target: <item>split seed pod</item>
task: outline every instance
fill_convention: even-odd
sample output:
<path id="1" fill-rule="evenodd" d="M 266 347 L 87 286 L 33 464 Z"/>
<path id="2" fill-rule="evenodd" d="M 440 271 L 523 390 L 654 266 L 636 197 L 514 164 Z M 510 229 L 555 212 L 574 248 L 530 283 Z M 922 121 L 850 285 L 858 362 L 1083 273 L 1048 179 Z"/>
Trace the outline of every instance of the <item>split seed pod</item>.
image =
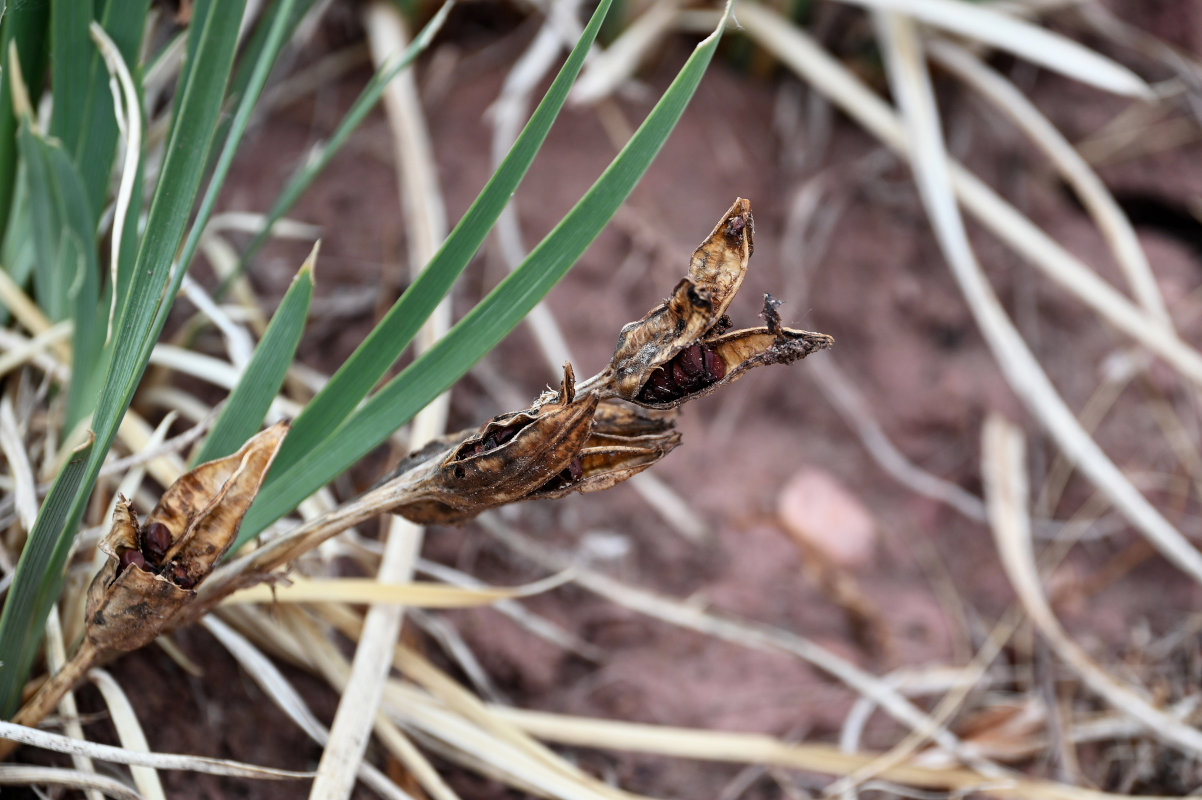
<path id="1" fill-rule="evenodd" d="M 678 355 L 721 324 L 726 310 L 742 283 L 753 248 L 754 228 L 749 201 L 739 198 L 719 221 L 709 236 L 696 250 L 691 259 L 689 275 L 678 283 L 671 297 L 640 320 L 627 325 L 621 330 L 611 363 L 619 396 L 629 400 L 636 400 L 655 371 L 667 365 Z M 688 358 L 690 367 L 701 357 L 699 371 L 705 371 L 704 353 Z"/>
<path id="2" fill-rule="evenodd" d="M 566 471 L 571 475 L 572 462 L 588 438 L 598 400 L 595 394 L 576 396 L 573 370 L 566 364 L 564 375 L 558 395 L 527 410 L 494 418 L 452 450 L 421 484 L 408 500 L 394 510 L 411 521 L 420 524 L 443 524 L 463 522 L 488 509 L 520 500 Z"/>
<path id="3" fill-rule="evenodd" d="M 587 493 L 607 489 L 628 479 L 659 461 L 680 443 L 680 433 L 674 430 L 674 416 L 649 414 L 644 410 L 618 401 L 608 400 L 599 404 L 594 415 L 592 430 L 584 445 L 570 463 L 569 468 L 528 495 L 525 499 L 558 498 L 573 492 Z"/>
<path id="4" fill-rule="evenodd" d="M 775 330 L 765 326 L 728 332 L 699 342 L 684 351 L 664 369 L 652 375 L 635 402 L 656 409 L 674 408 L 685 402 L 708 394 L 739 379 L 752 368 L 773 364 L 788 364 L 833 345 L 834 338 L 826 334 L 780 327 Z M 704 368 L 691 376 L 680 366 L 685 357 L 704 363 Z"/>
<path id="5" fill-rule="evenodd" d="M 255 497 L 289 426 L 281 422 L 251 438 L 236 454 L 200 465 L 182 476 L 168 488 L 141 526 L 129 500 L 118 498 L 113 525 L 98 547 L 109 557 L 88 588 L 85 637 L 102 654 L 115 654 L 144 646 L 170 627 L 171 620 L 197 596 L 193 588 L 204 580 L 235 539 L 241 522 Z"/>

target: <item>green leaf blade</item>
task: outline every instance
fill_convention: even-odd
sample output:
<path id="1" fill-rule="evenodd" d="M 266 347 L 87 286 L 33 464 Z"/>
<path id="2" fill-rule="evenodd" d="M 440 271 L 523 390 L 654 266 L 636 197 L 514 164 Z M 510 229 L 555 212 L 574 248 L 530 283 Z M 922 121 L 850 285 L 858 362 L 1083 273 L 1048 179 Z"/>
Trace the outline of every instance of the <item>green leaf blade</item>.
<path id="1" fill-rule="evenodd" d="M 139 247 L 129 294 L 123 301 L 114 335 L 111 359 L 93 421 L 94 439 L 83 467 L 69 466 L 71 480 L 57 479 L 43 505 L 20 560 L 0 620 L 0 653 L 5 654 L 6 668 L 0 671 L 0 713 L 9 714 L 20 699 L 22 686 L 40 642 L 42 626 L 60 586 L 70 542 L 90 496 L 102 462 L 143 373 L 161 326 L 155 318 L 196 197 L 231 68 L 244 3 L 240 0 L 202 0 L 195 5 L 190 40 L 191 66 L 184 78 L 160 176 L 152 200 L 144 236 Z M 49 581 L 54 591 L 43 591 Z"/>
<path id="2" fill-rule="evenodd" d="M 473 257 L 531 165 L 560 110 L 607 13 L 611 0 L 602 1 L 563 66 L 504 160 L 424 270 L 295 420 L 293 428 L 277 456 L 275 471 L 287 469 L 328 436 L 366 396 L 391 367 Z"/>
<path id="3" fill-rule="evenodd" d="M 372 449 L 447 388 L 511 331 L 577 260 L 636 185 L 679 120 L 711 60 L 725 25 L 726 15 L 716 31 L 700 43 L 639 129 L 579 202 L 516 269 L 429 350 L 377 392 L 311 452 L 321 455 L 296 461 L 269 480 L 245 518 L 236 546 L 243 544 Z"/>
<path id="4" fill-rule="evenodd" d="M 317 252 L 316 246 L 293 280 L 248 363 L 238 384 L 230 394 L 211 431 L 192 463 L 201 463 L 223 457 L 234 452 L 258 430 L 287 373 L 301 338 L 314 288 L 314 268 Z"/>

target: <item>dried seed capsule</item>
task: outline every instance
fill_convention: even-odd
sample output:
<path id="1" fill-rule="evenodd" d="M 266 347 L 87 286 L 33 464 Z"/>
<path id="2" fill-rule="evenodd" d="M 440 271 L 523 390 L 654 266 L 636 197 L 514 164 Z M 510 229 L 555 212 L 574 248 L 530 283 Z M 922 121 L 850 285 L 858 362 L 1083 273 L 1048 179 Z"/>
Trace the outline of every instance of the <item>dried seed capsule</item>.
<path id="1" fill-rule="evenodd" d="M 288 428 L 283 422 L 258 434 L 234 455 L 196 467 L 167 488 L 144 528 L 140 528 L 131 504 L 123 498 L 118 498 L 112 526 L 98 546 L 108 557 L 88 589 L 85 615 L 87 640 L 102 656 L 128 651 L 148 643 L 170 627 L 173 619 L 197 597 L 192 589 L 209 573 L 214 563 L 234 541 L 240 521 L 251 504 Z"/>
<path id="2" fill-rule="evenodd" d="M 543 400 L 528 410 L 496 418 L 451 451 L 442 463 L 433 468 L 421 487 L 403 504 L 395 508 L 396 512 L 419 524 L 456 523 L 469 519 L 486 509 L 520 500 L 563 473 L 572 474 L 571 463 L 588 437 L 598 400 L 595 394 L 575 396 L 574 378 L 570 366 L 565 366 L 565 375 L 559 392 L 553 400 Z"/>
<path id="3" fill-rule="evenodd" d="M 663 403 L 696 389 L 694 378 L 702 373 L 702 353 L 693 349 L 684 360 L 672 362 L 681 352 L 689 350 L 702 338 L 726 330 L 725 312 L 742 283 L 753 248 L 753 221 L 748 201 L 739 197 L 693 254 L 688 276 L 677 285 L 672 297 L 638 321 L 625 326 L 620 333 L 611 364 L 618 395 L 629 400 L 644 397 Z"/>
<path id="4" fill-rule="evenodd" d="M 594 415 L 593 429 L 584 445 L 565 470 L 530 494 L 525 499 L 561 497 L 572 492 L 590 493 L 612 487 L 654 464 L 679 444 L 680 436 L 673 428 L 674 414 L 646 410 L 615 400 L 608 400 L 599 404 Z"/>

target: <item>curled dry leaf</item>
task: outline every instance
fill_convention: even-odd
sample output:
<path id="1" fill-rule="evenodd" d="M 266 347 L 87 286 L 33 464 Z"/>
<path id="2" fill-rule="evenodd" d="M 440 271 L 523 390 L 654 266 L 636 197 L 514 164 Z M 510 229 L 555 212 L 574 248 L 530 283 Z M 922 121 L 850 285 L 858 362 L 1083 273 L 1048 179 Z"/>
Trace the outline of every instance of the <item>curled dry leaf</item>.
<path id="1" fill-rule="evenodd" d="M 595 393 L 576 397 L 573 372 L 570 365 L 565 365 L 564 377 L 557 397 L 526 410 L 494 418 L 452 450 L 419 484 L 406 500 L 394 510 L 411 521 L 421 524 L 452 523 L 465 521 L 490 508 L 524 499 L 550 480 L 569 484 L 580 477 L 579 464 L 574 460 L 588 438 L 598 401 Z"/>
<path id="2" fill-rule="evenodd" d="M 102 654 L 127 651 L 143 646 L 168 627 L 172 618 L 195 597 L 194 587 L 204 579 L 236 538 L 240 523 L 256 495 L 289 426 L 281 422 L 250 439 L 236 454 L 200 465 L 173 482 L 141 526 L 130 503 L 119 497 L 112 527 L 98 547 L 109 557 L 88 590 L 85 636 Z"/>

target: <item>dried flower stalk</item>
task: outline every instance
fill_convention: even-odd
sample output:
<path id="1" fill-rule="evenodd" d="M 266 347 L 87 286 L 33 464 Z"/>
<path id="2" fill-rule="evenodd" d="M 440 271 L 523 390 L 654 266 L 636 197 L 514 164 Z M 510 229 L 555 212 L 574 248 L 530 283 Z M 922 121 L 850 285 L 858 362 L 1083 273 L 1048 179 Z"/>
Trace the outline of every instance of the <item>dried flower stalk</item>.
<path id="1" fill-rule="evenodd" d="M 440 439 L 409 455 L 390 476 L 360 497 L 223 567 L 213 569 L 233 538 L 286 431 L 281 425 L 263 432 L 232 457 L 198 467 L 169 488 L 141 527 L 128 503 L 119 502 L 112 529 L 100 547 L 110 556 L 89 591 L 85 640 L 76 655 L 18 714 L 15 721 L 34 725 L 94 663 L 145 644 L 162 633 L 195 621 L 235 590 L 274 578 L 275 571 L 334 535 L 389 510 L 421 524 L 460 523 L 488 509 L 519 501 L 608 489 L 656 463 L 681 443 L 674 421 L 680 405 L 730 384 L 757 366 L 790 363 L 834 344 L 830 335 L 782 327 L 773 298 L 765 295 L 765 326 L 734 331 L 725 313 L 742 283 L 754 248 L 754 227 L 749 201 L 739 198 L 692 255 L 688 275 L 680 280 L 667 300 L 621 330 L 610 365 L 577 387 L 571 365 L 566 365 L 559 390 L 544 392 L 529 409 L 495 417 L 478 429 Z"/>

